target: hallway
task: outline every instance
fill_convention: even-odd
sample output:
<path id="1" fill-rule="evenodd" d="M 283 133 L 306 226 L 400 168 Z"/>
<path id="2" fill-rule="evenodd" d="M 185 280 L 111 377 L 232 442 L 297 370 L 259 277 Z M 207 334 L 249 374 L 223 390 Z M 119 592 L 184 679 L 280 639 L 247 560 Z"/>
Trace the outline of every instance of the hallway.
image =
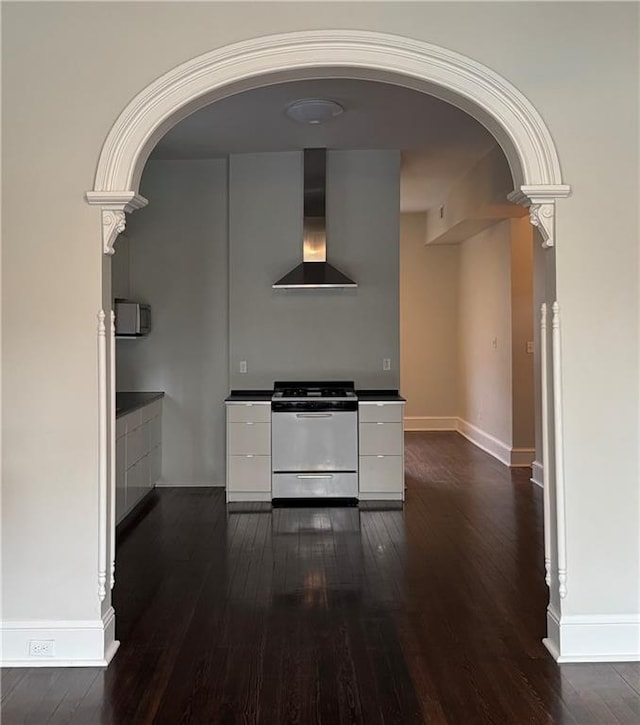
<path id="1" fill-rule="evenodd" d="M 640 664 L 557 666 L 544 648 L 546 592 L 542 550 L 542 491 L 529 482 L 530 469 L 508 469 L 455 433 L 407 433 L 406 438 L 407 500 L 404 509 L 389 507 L 273 509 L 254 504 L 226 511 L 223 489 L 158 489 L 146 515 L 120 539 L 114 596 L 121 647 L 109 669 L 14 669 L 2 671 L 2 725 L 27 722 L 91 724 L 192 723 L 315 723 L 416 724 L 629 723 L 640 723 Z"/>

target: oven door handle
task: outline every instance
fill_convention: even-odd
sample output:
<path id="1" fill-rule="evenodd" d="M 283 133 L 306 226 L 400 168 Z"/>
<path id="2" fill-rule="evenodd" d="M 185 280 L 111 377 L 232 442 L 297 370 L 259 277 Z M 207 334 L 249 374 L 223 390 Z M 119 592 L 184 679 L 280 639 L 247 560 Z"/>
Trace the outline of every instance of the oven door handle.
<path id="1" fill-rule="evenodd" d="M 298 479 L 329 479 L 333 478 L 333 474 L 302 474 L 297 476 Z"/>
<path id="2" fill-rule="evenodd" d="M 329 418 L 334 415 L 331 413 L 297 413 L 296 416 L 298 418 Z"/>

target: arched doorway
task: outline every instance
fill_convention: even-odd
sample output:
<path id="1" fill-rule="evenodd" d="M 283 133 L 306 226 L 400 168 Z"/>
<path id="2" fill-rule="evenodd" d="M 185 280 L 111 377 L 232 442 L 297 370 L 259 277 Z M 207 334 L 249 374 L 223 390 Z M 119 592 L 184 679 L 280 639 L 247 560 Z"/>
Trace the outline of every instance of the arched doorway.
<path id="1" fill-rule="evenodd" d="M 173 69 L 139 93 L 119 116 L 102 147 L 93 190 L 87 192 L 87 202 L 101 208 L 105 289 L 109 288 L 110 262 L 115 238 L 125 228 L 127 214 L 148 204 L 138 192 L 142 170 L 155 144 L 171 127 L 195 111 L 228 95 L 286 80 L 341 77 L 386 82 L 433 95 L 469 113 L 491 131 L 507 157 L 515 183 L 510 199 L 529 207 L 531 221 L 540 231 L 544 248 L 550 251 L 549 267 L 553 269 L 553 247 L 555 243 L 555 199 L 568 196 L 570 189 L 562 183 L 559 159 L 552 139 L 540 115 L 524 96 L 506 80 L 475 61 L 439 47 L 398 36 L 357 31 L 314 31 L 271 36 L 231 45 L 201 56 Z M 560 318 L 553 284 L 550 298 L 542 305 L 540 322 L 541 336 L 542 421 L 545 494 L 545 555 L 550 597 L 547 646 L 555 656 L 560 655 L 558 641 L 560 602 L 566 592 L 566 556 L 564 538 L 564 504 L 561 390 Z M 115 396 L 113 327 L 107 335 L 109 297 L 103 293 L 103 308 L 98 312 L 100 456 L 99 556 L 98 587 L 101 602 L 107 597 L 107 585 L 114 582 L 115 554 L 114 516 Z"/>

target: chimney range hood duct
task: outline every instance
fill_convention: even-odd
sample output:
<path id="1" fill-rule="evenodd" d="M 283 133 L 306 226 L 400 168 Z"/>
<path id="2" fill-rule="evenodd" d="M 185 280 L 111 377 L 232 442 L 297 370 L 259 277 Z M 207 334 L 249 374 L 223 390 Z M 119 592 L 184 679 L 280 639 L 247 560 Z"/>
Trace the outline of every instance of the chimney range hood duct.
<path id="1" fill-rule="evenodd" d="M 271 286 L 276 289 L 309 289 L 354 288 L 358 285 L 326 261 L 326 229 L 325 206 L 326 168 L 326 148 L 304 149 L 304 194 L 303 239 L 303 262 Z"/>

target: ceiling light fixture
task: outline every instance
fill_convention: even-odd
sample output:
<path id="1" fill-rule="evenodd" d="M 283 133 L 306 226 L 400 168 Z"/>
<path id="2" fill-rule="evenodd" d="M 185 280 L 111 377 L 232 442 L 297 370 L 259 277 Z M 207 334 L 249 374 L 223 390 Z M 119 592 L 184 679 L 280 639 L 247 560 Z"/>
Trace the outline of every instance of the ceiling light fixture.
<path id="1" fill-rule="evenodd" d="M 301 123 L 316 125 L 328 121 L 344 112 L 344 107 L 335 101 L 327 99 L 305 98 L 293 102 L 288 105 L 285 110 L 285 114 L 294 121 Z"/>

